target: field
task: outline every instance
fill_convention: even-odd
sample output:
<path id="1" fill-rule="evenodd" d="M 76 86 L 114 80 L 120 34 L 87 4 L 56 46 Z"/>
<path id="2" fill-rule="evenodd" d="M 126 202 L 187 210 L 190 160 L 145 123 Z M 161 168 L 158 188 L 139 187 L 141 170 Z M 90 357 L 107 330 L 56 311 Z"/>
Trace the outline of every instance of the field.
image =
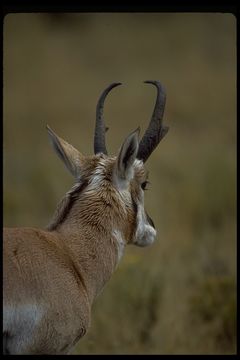
<path id="1" fill-rule="evenodd" d="M 116 154 L 125 136 L 140 125 L 142 135 L 153 112 L 156 90 L 149 85 L 143 84 L 143 80 L 160 80 L 168 91 L 164 122 L 171 130 L 146 163 L 151 183 L 145 197 L 146 207 L 154 221 L 158 234 L 156 242 L 149 248 L 128 247 L 121 263 L 93 307 L 91 327 L 88 333 L 76 346 L 73 354 L 236 354 L 236 105 L 236 20 L 233 15 L 224 13 L 120 13 L 40 14 L 10 14 L 4 19 L 3 58 L 4 101 L 3 136 L 4 226 L 27 226 L 46 227 L 59 200 L 73 186 L 73 180 L 51 148 L 46 129 L 47 123 L 62 137 L 85 154 L 92 154 L 96 102 L 102 90 L 112 82 L 119 81 L 124 84 L 112 92 L 106 101 L 105 118 L 108 127 L 107 140 L 109 153 Z"/>

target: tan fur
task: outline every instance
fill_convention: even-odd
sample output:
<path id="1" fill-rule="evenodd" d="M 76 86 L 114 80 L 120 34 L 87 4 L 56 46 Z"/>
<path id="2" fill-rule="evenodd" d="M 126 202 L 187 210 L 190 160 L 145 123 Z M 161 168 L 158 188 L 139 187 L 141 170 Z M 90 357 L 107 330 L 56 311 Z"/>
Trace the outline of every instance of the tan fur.
<path id="1" fill-rule="evenodd" d="M 61 354 L 68 353 L 72 347 L 86 332 L 89 326 L 91 307 L 93 302 L 113 273 L 118 263 L 119 254 L 114 231 L 119 232 L 126 243 L 132 243 L 136 227 L 136 215 L 132 201 L 138 202 L 141 196 L 140 185 L 146 178 L 142 162 L 137 161 L 134 167 L 134 176 L 126 190 L 119 191 L 113 183 L 113 175 L 116 157 L 107 157 L 103 155 L 96 155 L 91 157 L 81 157 L 81 176 L 77 178 L 75 185 L 65 196 L 59 204 L 52 220 L 46 230 L 42 230 L 35 228 L 4 228 L 3 256 L 4 262 L 3 268 L 4 306 L 4 327 L 5 351 L 21 354 Z M 22 326 L 23 330 L 19 331 L 18 319 L 23 315 Z M 34 313 L 34 326 L 27 319 Z"/>

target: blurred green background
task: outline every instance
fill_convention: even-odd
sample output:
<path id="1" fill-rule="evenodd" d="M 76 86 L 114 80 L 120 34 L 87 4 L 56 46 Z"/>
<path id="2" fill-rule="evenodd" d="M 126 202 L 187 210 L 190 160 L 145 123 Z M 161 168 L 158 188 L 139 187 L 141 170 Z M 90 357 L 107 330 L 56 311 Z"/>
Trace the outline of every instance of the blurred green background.
<path id="1" fill-rule="evenodd" d="M 155 223 L 158 233 L 157 241 L 149 248 L 128 247 L 124 257 L 117 270 L 93 306 L 91 327 L 88 333 L 78 344 L 72 353 L 87 354 L 218 354 L 236 353 L 236 20 L 233 15 L 221 13 L 114 13 L 51 14 L 8 14 L 4 20 L 4 50 L 3 54 L 4 98 L 3 144 L 4 150 L 4 225 L 46 227 L 59 200 L 72 185 L 73 180 L 51 148 L 45 127 L 47 123 L 61 136 L 85 154 L 92 154 L 96 102 L 102 90 L 112 82 L 119 81 L 125 85 L 113 90 L 105 102 L 105 119 L 108 127 L 107 140 L 109 152 L 115 154 L 126 135 L 140 125 L 142 135 L 152 114 L 156 92 L 154 86 L 143 84 L 144 80 L 153 79 L 160 80 L 165 86 L 167 94 L 164 122 L 170 126 L 170 131 L 145 165 L 150 173 L 150 190 L 145 193 L 146 207 Z"/>

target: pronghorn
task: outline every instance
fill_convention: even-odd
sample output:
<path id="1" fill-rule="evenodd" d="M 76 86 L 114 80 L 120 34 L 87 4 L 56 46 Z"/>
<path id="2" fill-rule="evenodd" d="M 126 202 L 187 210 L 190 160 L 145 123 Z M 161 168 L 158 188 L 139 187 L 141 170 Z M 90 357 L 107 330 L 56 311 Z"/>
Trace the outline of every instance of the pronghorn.
<path id="1" fill-rule="evenodd" d="M 157 99 L 150 123 L 143 137 L 139 143 L 139 128 L 129 134 L 121 146 L 117 156 L 109 156 L 105 144 L 105 135 L 106 129 L 103 115 L 104 101 L 110 90 L 122 83 L 113 83 L 104 90 L 99 99 L 97 106 L 93 156 L 85 156 L 61 138 L 47 125 L 47 129 L 52 144 L 57 154 L 75 178 L 75 183 L 59 203 L 52 220 L 45 230 L 29 227 L 4 229 L 3 256 L 3 348 L 4 354 L 68 354 L 79 339 L 85 334 L 89 327 L 91 308 L 93 302 L 113 273 L 123 254 L 126 244 L 145 246 L 152 244 L 156 236 L 156 232 L 153 222 L 144 209 L 144 192 L 147 182 L 147 175 L 144 169 L 144 163 L 168 131 L 168 127 L 162 125 L 166 96 L 164 88 L 158 81 L 145 81 L 157 87 Z"/>

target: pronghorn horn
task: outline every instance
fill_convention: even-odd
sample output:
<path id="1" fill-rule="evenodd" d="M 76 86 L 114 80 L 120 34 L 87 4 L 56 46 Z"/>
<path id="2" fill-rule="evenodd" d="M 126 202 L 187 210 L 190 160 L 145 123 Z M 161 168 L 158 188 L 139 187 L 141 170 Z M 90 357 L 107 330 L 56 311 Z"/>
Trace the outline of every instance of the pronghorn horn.
<path id="1" fill-rule="evenodd" d="M 105 132 L 109 129 L 105 127 L 105 125 L 103 116 L 104 102 L 106 97 L 111 90 L 115 87 L 119 85 L 121 85 L 121 83 L 112 83 L 104 90 L 99 99 L 96 109 L 96 121 L 94 139 L 94 154 L 103 153 L 107 155 L 107 151 L 105 143 Z"/>
<path id="2" fill-rule="evenodd" d="M 164 88 L 159 81 L 151 81 L 149 80 L 144 83 L 149 83 L 154 85 L 157 89 L 157 96 L 154 110 L 148 127 L 143 137 L 140 142 L 139 147 L 137 158 L 142 160 L 145 162 L 159 143 L 169 130 L 169 127 L 162 125 L 162 122 L 164 111 L 166 99 L 166 93 Z"/>

